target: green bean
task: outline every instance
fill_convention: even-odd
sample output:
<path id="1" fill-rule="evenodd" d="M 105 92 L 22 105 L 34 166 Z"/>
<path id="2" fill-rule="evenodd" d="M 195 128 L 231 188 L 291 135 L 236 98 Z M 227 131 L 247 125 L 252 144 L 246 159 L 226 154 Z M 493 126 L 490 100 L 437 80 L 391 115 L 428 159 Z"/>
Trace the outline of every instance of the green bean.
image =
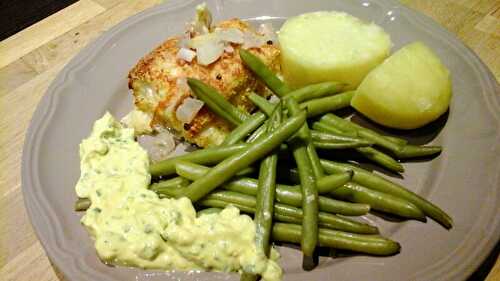
<path id="1" fill-rule="evenodd" d="M 209 107 L 212 111 L 218 115 L 231 123 L 236 126 L 242 123 L 250 116 L 245 112 L 239 109 L 233 105 L 228 101 L 214 88 L 206 84 L 199 80 L 192 78 L 187 78 L 187 82 L 189 86 L 193 93 Z"/>
<path id="2" fill-rule="evenodd" d="M 219 200 L 227 202 L 241 205 L 253 208 L 255 209 L 257 204 L 255 196 L 252 196 L 237 192 L 231 191 L 215 191 L 203 197 L 203 200 Z"/>
<path id="3" fill-rule="evenodd" d="M 323 166 L 328 173 L 335 173 L 350 170 L 354 171 L 353 181 L 371 189 L 386 193 L 391 194 L 406 200 L 412 203 L 424 212 L 425 214 L 441 224 L 448 229 L 452 227 L 453 222 L 451 217 L 438 207 L 420 196 L 412 192 L 397 184 L 387 180 L 375 174 L 371 173 L 353 165 L 335 162 L 321 159 L 321 162 Z"/>
<path id="4" fill-rule="evenodd" d="M 404 172 L 404 167 L 398 162 L 390 156 L 374 148 L 370 147 L 359 147 L 354 149 L 366 158 L 392 171 L 397 172 Z M 325 129 L 328 131 L 342 135 L 342 133 L 346 133 L 350 134 L 354 131 L 351 129 L 347 130 L 337 126 L 336 127 L 337 123 L 329 123 L 326 126 L 324 119 L 319 123 L 316 122 L 312 127 L 318 129 L 318 130 Z M 318 147 L 321 147 L 321 144 L 318 144 Z M 357 135 L 357 131 L 353 133 Z M 322 146 L 326 149 L 326 145 Z M 334 149 L 332 144 L 332 148 L 330 149 Z"/>
<path id="5" fill-rule="evenodd" d="M 318 193 L 323 194 L 328 193 L 332 190 L 339 187 L 348 182 L 349 182 L 352 177 L 352 172 L 347 172 L 343 174 L 340 173 L 327 175 L 317 180 L 317 185 Z M 281 174 L 286 176 L 288 180 L 299 185 L 300 181 L 298 173 L 297 168 L 289 168 L 285 167 L 280 170 Z M 321 159 L 320 162 L 321 164 Z"/>
<path id="6" fill-rule="evenodd" d="M 86 198 L 78 198 L 76 202 L 75 203 L 74 210 L 77 211 L 85 211 L 90 207 L 91 203 L 90 199 Z"/>
<path id="7" fill-rule="evenodd" d="M 358 216 L 363 215 L 369 212 L 370 206 L 366 204 L 360 204 L 350 203 L 333 199 L 328 197 L 323 196 L 319 196 L 319 209 L 324 212 L 344 215 L 351 216 Z M 278 186 L 277 191 L 277 201 L 284 204 L 299 207 L 301 202 L 302 197 L 300 193 L 298 187 L 292 187 Z M 232 185 L 231 183 L 227 186 L 229 190 Z"/>
<path id="8" fill-rule="evenodd" d="M 327 175 L 317 180 L 317 188 L 319 193 L 322 194 L 328 193 L 339 187 L 343 186 L 346 183 L 352 179 L 353 173 L 354 172 L 348 170 L 343 173 L 338 173 L 330 175 Z"/>
<path id="9" fill-rule="evenodd" d="M 370 204 L 371 209 L 399 216 L 405 218 L 414 219 L 422 221 L 426 220 L 425 214 L 417 207 L 412 203 L 408 202 L 408 201 L 393 195 L 366 188 L 353 182 L 349 182 L 342 187 L 336 189 L 330 193 L 333 197 L 353 202 Z"/>
<path id="10" fill-rule="evenodd" d="M 158 194 L 160 198 L 165 198 L 163 197 L 170 198 L 177 198 L 181 197 L 185 194 L 187 190 L 186 187 L 180 187 L 176 188 L 158 188 L 153 191 Z"/>
<path id="11" fill-rule="evenodd" d="M 322 114 L 326 112 L 332 111 L 343 108 L 349 106 L 351 100 L 354 92 L 345 92 L 339 94 L 322 98 L 314 99 L 301 103 L 300 106 L 301 109 L 307 110 L 308 117 L 314 117 Z M 248 97 L 257 107 L 267 115 L 270 116 L 271 113 L 274 107 L 275 106 L 264 98 L 256 94 L 251 93 Z"/>
<path id="12" fill-rule="evenodd" d="M 366 158 L 373 161 L 374 162 L 379 164 L 383 167 L 395 172 L 404 172 L 404 167 L 398 162 L 390 156 L 374 148 L 370 147 L 361 147 L 359 148 L 355 148 L 356 150 Z"/>
<path id="13" fill-rule="evenodd" d="M 340 201 L 324 196 L 319 196 L 319 209 L 324 212 L 339 214 L 343 215 L 354 216 L 366 214 L 370 210 L 370 206 L 366 204 L 357 204 Z M 297 207 L 300 207 L 302 203 L 302 197 L 299 186 L 291 186 L 278 184 L 276 190 L 276 201 L 280 203 Z M 232 191 L 239 192 L 250 195 L 255 195 L 257 188 L 257 181 L 249 178 L 240 178 L 225 184 L 222 188 Z"/>
<path id="14" fill-rule="evenodd" d="M 319 195 L 319 208 L 321 211 L 344 215 L 353 216 L 366 214 L 369 210 L 370 206 L 366 204 L 359 204 L 340 201 Z M 298 207 L 302 206 L 302 197 L 299 186 L 291 186 L 278 184 L 276 188 L 276 201 L 281 203 Z M 352 178 L 352 172 L 346 172 L 325 176 L 318 180 L 317 184 L 318 190 L 323 193 L 327 193 L 347 183 Z M 256 196 L 258 188 L 258 181 L 251 178 L 236 178 L 222 185 L 222 188 L 228 190 Z M 178 174 L 191 180 L 195 180 L 203 177 L 211 168 L 183 161 L 179 161 L 176 166 L 176 170 Z"/>
<path id="15" fill-rule="evenodd" d="M 262 160 L 260 164 L 258 183 L 258 187 L 256 197 L 257 204 L 256 205 L 255 219 L 256 229 L 256 242 L 257 248 L 263 251 L 268 257 L 270 253 L 270 239 L 272 228 L 272 219 L 274 211 L 274 205 L 276 190 L 276 173 L 278 160 L 278 156 L 276 153 L 272 153 Z M 280 102 L 271 117 L 270 125 L 267 132 L 270 133 L 280 125 L 282 121 L 282 111 L 281 104 Z"/>
<path id="16" fill-rule="evenodd" d="M 394 142 L 396 144 L 403 146 L 407 144 L 408 142 L 407 140 L 400 138 L 387 135 L 383 136 L 390 141 Z"/>
<path id="17" fill-rule="evenodd" d="M 259 58 L 248 51 L 243 49 L 239 50 L 240 57 L 245 65 L 247 67 L 261 80 L 265 83 L 270 90 L 274 92 L 277 96 L 282 97 L 291 91 L 289 87 L 274 74 Z"/>
<path id="18" fill-rule="evenodd" d="M 379 232 L 378 228 L 374 226 L 345 218 L 328 213 L 324 212 L 319 212 L 318 217 L 320 223 L 327 225 L 331 225 L 331 228 L 334 229 L 342 230 L 355 233 L 374 234 L 378 234 Z M 282 213 L 286 213 L 283 210 Z M 289 208 L 294 208 L 293 206 Z"/>
<path id="19" fill-rule="evenodd" d="M 349 131 L 353 131 L 357 132 L 359 136 L 372 141 L 378 145 L 387 149 L 391 151 L 395 151 L 399 150 L 401 146 L 406 144 L 408 142 L 405 140 L 400 138 L 385 136 L 378 133 L 370 129 L 361 126 L 353 122 L 344 119 L 337 116 L 333 114 L 325 114 L 321 119 L 327 123 L 334 124 L 344 130 Z"/>
<path id="20" fill-rule="evenodd" d="M 247 143 L 251 143 L 262 136 L 267 132 L 268 122 L 269 121 L 266 121 L 249 136 L 246 140 Z"/>
<path id="21" fill-rule="evenodd" d="M 398 158 L 403 159 L 416 157 L 420 157 L 433 155 L 441 152 L 442 151 L 442 147 L 438 146 L 421 146 L 409 145 L 405 145 L 399 150 L 394 152 L 394 153 Z"/>
<path id="22" fill-rule="evenodd" d="M 356 138 L 358 137 L 356 133 L 354 132 L 347 132 L 340 130 L 335 127 L 330 125 L 323 122 L 318 122 L 318 121 L 313 123 L 313 129 L 322 132 L 331 133 L 333 134 L 340 135 L 348 137 Z"/>
<path id="23" fill-rule="evenodd" d="M 302 221 L 300 218 L 284 215 L 276 213 L 274 216 L 275 220 L 282 223 L 289 223 L 301 225 Z M 276 222 L 275 223 L 276 225 Z"/>
<path id="24" fill-rule="evenodd" d="M 352 238 L 356 236 L 357 235 L 361 235 L 364 239 L 376 242 L 377 241 L 386 240 L 386 238 L 384 238 L 378 234 L 359 234 L 348 232 L 341 231 L 341 235 L 345 237 Z M 302 224 L 301 223 L 301 219 L 296 217 L 279 214 L 275 214 L 274 219 L 279 222 L 274 223 L 276 224 L 287 223 L 298 225 Z M 321 222 L 319 222 L 319 226 L 323 228 L 328 229 L 335 230 L 336 228 L 330 224 Z M 341 230 L 336 230 L 339 231 Z"/>
<path id="25" fill-rule="evenodd" d="M 375 133 L 370 130 L 364 128 L 362 129 L 358 129 L 358 136 L 365 139 L 373 141 L 375 144 L 390 151 L 394 153 L 396 153 L 402 148 L 401 145 L 395 143 L 382 136 Z M 350 122 L 341 118 L 339 118 L 345 121 Z"/>
<path id="26" fill-rule="evenodd" d="M 263 124 L 266 119 L 266 114 L 260 112 L 255 113 L 249 118 L 234 129 L 227 135 L 222 144 L 223 145 L 230 145 L 235 144 L 247 137 L 251 133 L 255 131 L 261 124 Z"/>
<path id="27" fill-rule="evenodd" d="M 286 102 L 287 109 L 290 116 L 294 116 L 300 113 L 302 111 L 301 110 L 297 102 L 293 99 L 288 99 Z M 296 135 L 302 139 L 305 143 L 309 142 L 311 138 L 309 130 L 307 123 L 306 123 L 302 125 L 302 126 L 299 130 Z"/>
<path id="28" fill-rule="evenodd" d="M 371 145 L 363 141 L 361 142 L 332 142 L 318 141 L 314 141 L 313 143 L 316 148 L 328 150 L 333 149 L 340 149 L 357 148 L 370 146 Z"/>
<path id="29" fill-rule="evenodd" d="M 301 108 L 307 111 L 308 117 L 313 117 L 329 112 L 337 110 L 343 108 L 348 107 L 352 98 L 354 94 L 354 90 L 346 92 L 331 96 L 315 99 L 310 100 L 306 102 L 300 104 Z"/>
<path id="30" fill-rule="evenodd" d="M 276 148 L 280 146 L 281 143 L 287 139 L 299 129 L 305 121 L 305 113 L 289 119 L 277 128 L 274 132 L 267 134 L 253 143 L 249 144 L 246 150 L 233 155 L 225 159 L 209 171 L 206 176 L 195 181 L 189 185 L 186 195 L 192 202 L 195 202 L 229 179 L 242 169 L 250 165 L 263 157 Z"/>
<path id="31" fill-rule="evenodd" d="M 325 114 L 321 119 L 321 121 L 329 124 L 345 131 L 355 131 L 359 137 L 372 141 L 379 146 L 391 151 L 394 155 L 401 159 L 414 157 L 429 156 L 441 152 L 441 147 L 437 146 L 421 146 L 407 145 L 405 140 L 400 139 L 393 137 L 389 137 L 381 135 L 376 132 L 358 125 L 354 123 L 339 117 L 333 114 Z"/>
<path id="32" fill-rule="evenodd" d="M 186 161 L 178 161 L 175 166 L 175 170 L 177 174 L 183 177 L 193 181 L 197 180 L 203 177 L 209 172 L 211 168 L 201 165 L 193 163 Z"/>
<path id="33" fill-rule="evenodd" d="M 276 214 L 275 215 L 275 221 L 277 221 L 283 223 L 290 223 L 299 225 L 302 224 L 302 219 L 296 217 L 284 215 L 278 213 Z M 318 222 L 318 226 L 323 228 L 332 229 L 336 229 L 338 228 L 334 225 L 328 223 L 320 222 L 322 221 Z M 377 235 L 378 237 L 378 234 L 363 234 L 366 235 L 374 236 Z"/>
<path id="34" fill-rule="evenodd" d="M 209 194 L 201 200 L 198 203 L 204 206 L 222 208 L 229 205 L 233 205 L 237 207 L 243 212 L 254 213 L 256 205 L 256 198 L 253 196 L 231 191 L 216 191 Z M 374 226 L 328 213 L 324 212 L 319 212 L 318 216 L 321 223 L 327 225 L 335 229 L 347 231 L 355 233 L 374 234 L 378 234 L 378 229 Z M 293 217 L 303 221 L 304 213 L 302 209 L 292 206 L 279 203 L 274 203 L 274 219 L 280 218 L 276 214 L 283 216 Z"/>
<path id="35" fill-rule="evenodd" d="M 310 161 L 311 166 L 314 176 L 317 178 L 324 176 L 324 172 L 320 162 L 314 145 L 311 141 L 311 134 L 309 129 L 307 123 L 305 123 L 298 132 L 298 136 L 300 136 L 305 143 L 306 151 L 308 157 Z M 300 111 L 299 105 L 295 99 L 287 99 L 286 103 L 289 111 L 293 115 L 297 115 Z"/>
<path id="36" fill-rule="evenodd" d="M 311 157 L 308 153 L 307 147 L 311 141 L 310 133 L 306 122 L 299 130 L 297 134 L 298 137 L 292 138 L 289 142 L 298 170 L 302 195 L 302 207 L 304 215 L 302 223 L 303 234 L 301 244 L 301 249 L 305 256 L 312 257 L 318 240 L 318 213 L 319 209 L 318 202 L 318 195 L 315 172 L 311 161 Z M 301 112 L 297 103 L 294 99 L 287 99 L 287 106 L 289 113 L 293 116 L 295 116 Z M 316 154 L 317 161 L 319 161 L 319 159 Z M 320 171 L 316 171 L 318 174 Z"/>
<path id="37" fill-rule="evenodd" d="M 363 137 L 376 143 L 382 147 L 384 147 L 390 150 L 396 150 L 398 145 L 400 147 L 405 145 L 409 142 L 404 139 L 396 137 L 382 135 L 372 130 L 368 129 L 348 120 L 343 119 L 332 114 L 328 114 L 324 117 L 327 119 L 331 118 L 334 123 L 336 120 L 342 123 L 344 123 L 344 127 L 356 130 L 359 134 L 360 137 Z M 388 144 L 387 141 L 391 142 L 397 145 L 397 146 L 392 146 L 389 142 Z"/>
<path id="38" fill-rule="evenodd" d="M 357 128 L 352 125 L 353 123 L 349 121 L 339 117 L 331 113 L 327 113 L 320 118 L 319 122 L 326 124 L 327 124 L 336 128 L 345 133 L 349 133 L 359 137 L 358 130 Z"/>
<path id="39" fill-rule="evenodd" d="M 316 151 L 316 147 L 314 143 L 310 141 L 307 145 L 306 147 L 306 151 L 310 161 L 312 170 L 315 177 L 318 179 L 324 176 L 324 173 L 323 168 L 320 162 L 320 159 Z"/>
<path id="40" fill-rule="evenodd" d="M 182 160 L 178 160 L 175 165 L 175 169 L 176 173 L 181 177 L 178 178 L 188 179 L 193 181 L 202 177 L 202 176 L 196 176 L 200 173 L 200 169 L 203 169 L 203 175 L 205 175 L 210 169 L 210 168 Z M 239 171 L 235 176 L 244 176 L 254 174 L 256 170 L 254 167 L 246 167 Z M 183 184 L 183 185 L 179 187 L 185 187 L 190 184 L 188 180 L 187 184 Z M 163 184 L 163 181 L 161 181 L 157 184 Z M 195 175 L 193 178 L 193 174 Z"/>
<path id="41" fill-rule="evenodd" d="M 322 83 L 312 84 L 292 91 L 285 95 L 285 99 L 291 98 L 295 99 L 299 103 L 312 99 L 319 98 L 330 95 L 338 93 L 341 89 L 347 85 L 345 83 L 337 82 L 320 82 Z"/>
<path id="42" fill-rule="evenodd" d="M 268 100 L 263 97 L 252 92 L 248 95 L 248 99 L 260 110 L 266 114 L 267 116 L 271 116 L 272 112 L 273 112 L 276 105 L 268 101 Z"/>
<path id="43" fill-rule="evenodd" d="M 248 206 L 233 202 L 229 202 L 217 199 L 201 199 L 201 200 L 197 202 L 197 205 L 208 207 L 219 208 L 225 208 L 229 206 L 233 206 L 237 208 L 242 212 L 250 214 L 254 214 L 255 212 L 255 207 Z M 276 211 L 275 213 L 274 217 L 276 220 Z"/>
<path id="44" fill-rule="evenodd" d="M 256 198 L 257 202 L 255 218 L 256 230 L 256 243 L 259 248 L 263 250 L 266 255 L 269 255 L 270 246 L 269 245 L 270 234 L 272 225 L 272 215 L 274 211 L 274 205 L 276 182 L 276 167 L 278 160 L 277 155 L 274 154 L 267 157 L 261 162 L 259 177 L 259 186 Z"/>
<path id="45" fill-rule="evenodd" d="M 150 165 L 150 172 L 153 177 L 171 175 L 175 173 L 175 165 L 176 161 L 181 160 L 189 161 L 194 163 L 201 164 L 215 164 L 230 156 L 235 154 L 246 150 L 249 145 L 247 144 L 235 144 L 235 145 L 224 147 L 220 147 L 208 148 L 191 152 L 180 156 L 169 158 L 165 160 Z"/>
<path id="46" fill-rule="evenodd" d="M 339 231 L 339 235 L 343 237 L 356 239 L 357 238 L 362 238 L 363 240 L 374 241 L 385 241 L 388 239 L 378 234 L 361 234 L 353 233 L 337 230 L 338 233 Z M 297 221 L 294 217 L 289 217 L 281 216 L 283 219 L 283 221 L 279 220 L 281 221 L 277 224 L 281 224 L 284 222 L 290 221 L 291 224 L 300 225 L 300 221 L 296 222 Z M 321 226 L 321 227 L 332 230 L 332 228 L 326 226 L 329 224 L 325 224 L 324 223 L 325 227 Z"/>
<path id="47" fill-rule="evenodd" d="M 235 176 L 246 176 L 254 174 L 256 171 L 257 170 L 253 167 L 252 166 L 244 168 L 235 174 Z"/>
<path id="48" fill-rule="evenodd" d="M 310 162 L 311 168 L 316 179 L 318 179 L 324 176 L 324 172 L 314 144 L 312 141 L 310 131 L 307 125 L 308 124 L 304 124 L 301 130 L 302 130 L 303 137 L 302 137 L 305 142 L 306 148 L 306 152 Z M 299 106 L 293 99 L 292 101 L 288 103 L 293 110 L 291 108 L 290 111 L 292 114 L 296 114 L 300 111 Z M 299 133 L 300 135 L 300 130 Z"/>
<path id="49" fill-rule="evenodd" d="M 279 102 L 274 106 L 273 110 L 272 114 L 271 114 L 269 123 L 268 132 L 269 133 L 273 131 L 277 128 L 279 127 L 279 126 L 283 121 L 283 117 L 284 117 L 282 104 L 283 103 Z"/>
<path id="50" fill-rule="evenodd" d="M 220 208 L 208 208 L 204 209 L 197 211 L 197 217 L 199 217 L 203 215 L 217 214 L 221 212 L 223 210 Z"/>
<path id="51" fill-rule="evenodd" d="M 331 142 L 355 142 L 365 144 L 369 146 L 370 145 L 374 144 L 373 142 L 363 139 L 355 137 L 352 137 L 346 136 L 342 134 L 336 134 L 334 133 L 315 130 L 311 130 L 311 136 L 314 141 Z"/>
<path id="52" fill-rule="evenodd" d="M 149 186 L 149 189 L 156 192 L 157 191 L 161 189 L 172 189 L 184 187 L 188 186 L 190 182 L 188 179 L 181 177 L 175 177 L 170 179 L 161 181 L 154 183 Z"/>
<path id="53" fill-rule="evenodd" d="M 331 221 L 327 219 L 328 223 L 327 222 L 319 221 L 319 226 L 331 229 L 340 230 L 349 232 L 353 232 L 373 235 L 379 232 L 375 227 L 365 224 L 354 221 L 348 221 L 347 225 L 345 225 L 345 219 L 341 218 L 340 223 L 331 223 Z M 252 207 L 233 202 L 230 202 L 217 199 L 201 199 L 197 204 L 208 207 L 217 208 L 225 208 L 228 206 L 233 206 L 237 208 L 242 212 L 249 214 L 255 214 L 255 207 Z M 301 217 L 291 216 L 286 212 L 284 214 L 274 211 L 273 216 L 274 220 L 281 222 L 294 223 L 299 224 L 303 221 Z M 351 222 L 355 222 L 352 226 Z"/>
<path id="54" fill-rule="evenodd" d="M 318 246 L 330 247 L 331 248 L 347 250 L 359 252 L 374 255 L 379 255 L 383 256 L 392 255 L 398 253 L 400 249 L 400 245 L 398 243 L 388 239 L 380 238 L 374 239 L 374 237 L 370 235 L 365 235 L 355 234 L 321 228 L 319 230 L 319 241 Z M 274 240 L 278 241 L 296 243 L 300 241 L 303 234 L 301 230 L 300 226 L 292 224 L 275 223 L 273 227 L 272 236 Z"/>

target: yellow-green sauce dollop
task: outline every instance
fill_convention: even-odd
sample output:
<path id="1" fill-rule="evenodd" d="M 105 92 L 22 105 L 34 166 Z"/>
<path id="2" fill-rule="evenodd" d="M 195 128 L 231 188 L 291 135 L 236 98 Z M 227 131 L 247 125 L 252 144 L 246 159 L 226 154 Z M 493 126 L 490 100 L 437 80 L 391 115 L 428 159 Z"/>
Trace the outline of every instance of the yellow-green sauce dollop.
<path id="1" fill-rule="evenodd" d="M 161 198 L 148 188 L 151 178 L 149 172 L 149 160 L 146 152 L 134 139 L 134 130 L 123 127 L 107 112 L 103 117 L 94 124 L 92 134 L 80 143 L 81 176 L 76 186 L 77 196 L 84 198 L 89 198 L 92 203 L 81 220 L 94 240 L 97 253 L 102 261 L 109 264 L 138 267 L 146 269 L 174 270 L 207 270 L 229 272 L 248 272 L 262 275 L 263 279 L 268 281 L 281 280 L 282 270 L 274 259 L 269 259 L 257 250 L 255 243 L 255 225 L 250 217 L 240 214 L 236 207 L 228 207 L 218 214 L 209 214 L 198 217 L 191 201 L 186 198 L 175 199 Z"/>

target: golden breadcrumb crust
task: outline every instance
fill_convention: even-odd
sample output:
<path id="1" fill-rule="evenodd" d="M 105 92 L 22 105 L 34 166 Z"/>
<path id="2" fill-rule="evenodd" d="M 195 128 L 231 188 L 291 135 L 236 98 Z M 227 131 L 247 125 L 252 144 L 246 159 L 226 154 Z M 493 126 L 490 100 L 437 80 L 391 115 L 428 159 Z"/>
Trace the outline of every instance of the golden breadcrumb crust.
<path id="1" fill-rule="evenodd" d="M 198 64 L 195 57 L 192 62 L 187 62 L 176 57 L 179 50 L 179 43 L 180 37 L 173 37 L 168 39 L 150 53 L 141 59 L 129 73 L 129 87 L 133 92 L 135 105 L 139 109 L 153 116 L 151 125 L 171 129 L 188 141 L 201 147 L 205 147 L 220 144 L 231 129 L 231 124 L 217 116 L 204 106 L 189 124 L 184 124 L 176 118 L 176 110 L 182 103 L 184 99 L 192 95 L 188 88 L 177 83 L 177 79 L 189 77 L 199 79 L 215 88 L 228 100 L 234 105 L 248 112 L 253 111 L 253 105 L 247 98 L 248 93 L 253 91 L 262 95 L 270 95 L 267 90 L 244 66 L 239 56 L 240 45 L 232 44 L 234 51 L 230 53 L 226 52 L 215 62 L 207 66 Z M 279 71 L 279 48 L 270 42 L 258 48 L 251 48 L 249 51 L 261 58 L 266 64 L 276 71 Z M 231 19 L 219 23 L 216 27 L 225 28 L 237 28 L 243 31 L 255 32 L 248 24 L 238 19 Z"/>

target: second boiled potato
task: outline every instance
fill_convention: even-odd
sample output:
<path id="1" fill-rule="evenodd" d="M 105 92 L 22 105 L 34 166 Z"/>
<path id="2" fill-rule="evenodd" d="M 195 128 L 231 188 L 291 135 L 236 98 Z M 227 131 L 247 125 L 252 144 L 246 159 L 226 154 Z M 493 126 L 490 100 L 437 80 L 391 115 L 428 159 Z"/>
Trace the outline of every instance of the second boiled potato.
<path id="1" fill-rule="evenodd" d="M 447 111 L 450 102 L 452 85 L 449 71 L 436 54 L 422 42 L 415 42 L 401 48 L 379 66 L 369 73 L 358 88 L 351 102 L 351 106 L 375 122 L 389 127 L 403 129 L 414 129 L 425 125 L 435 120 Z"/>
<path id="2" fill-rule="evenodd" d="M 333 11 L 327 12 L 322 11 L 304 14 L 288 19 L 282 27 L 278 34 L 281 51 L 282 71 L 286 81 L 293 87 L 300 87 L 308 84 L 326 81 L 337 81 L 349 84 L 348 89 L 356 88 L 369 71 L 379 64 L 389 55 L 391 44 L 389 35 L 380 27 L 372 23 L 366 23 L 355 17 L 345 13 Z"/>

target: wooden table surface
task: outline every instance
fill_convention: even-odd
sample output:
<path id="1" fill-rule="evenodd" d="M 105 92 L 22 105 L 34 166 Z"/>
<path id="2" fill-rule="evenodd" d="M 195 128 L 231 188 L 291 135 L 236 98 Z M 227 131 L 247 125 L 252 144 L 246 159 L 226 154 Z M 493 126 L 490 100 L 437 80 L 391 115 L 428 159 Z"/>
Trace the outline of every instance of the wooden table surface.
<path id="1" fill-rule="evenodd" d="M 32 229 L 25 210 L 20 185 L 20 168 L 23 140 L 32 115 L 40 99 L 53 79 L 66 63 L 85 46 L 111 27 L 125 19 L 151 6 L 158 4 L 157 0 L 82 0 L 18 33 L 0 43 L 0 232 L 0 280 L 63 280 L 62 275 L 53 268 Z M 497 79 L 500 80 L 500 0 L 404 0 L 405 4 L 433 18 L 457 36 L 479 55 L 492 71 Z M 490 271 L 486 280 L 500 280 L 500 258 L 492 257 L 495 265 Z"/>

